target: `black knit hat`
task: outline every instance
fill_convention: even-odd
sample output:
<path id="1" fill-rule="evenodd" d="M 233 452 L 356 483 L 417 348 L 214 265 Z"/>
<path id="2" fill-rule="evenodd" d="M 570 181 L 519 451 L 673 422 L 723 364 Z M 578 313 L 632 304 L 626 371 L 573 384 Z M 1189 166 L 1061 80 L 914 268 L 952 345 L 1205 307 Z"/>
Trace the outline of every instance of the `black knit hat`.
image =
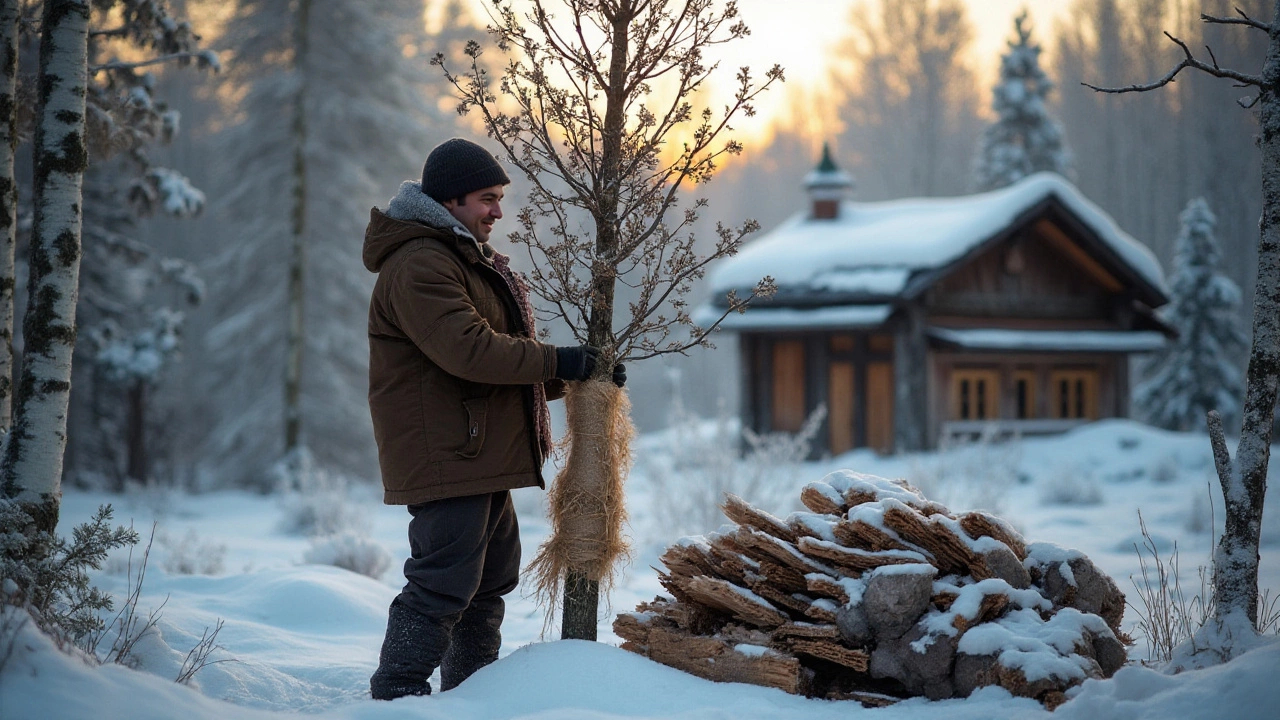
<path id="1" fill-rule="evenodd" d="M 491 153 L 479 145 L 461 138 L 453 138 L 442 143 L 432 150 L 424 165 L 421 187 L 424 193 L 439 202 L 460 197 L 474 191 L 496 185 L 510 184 L 510 179 Z"/>

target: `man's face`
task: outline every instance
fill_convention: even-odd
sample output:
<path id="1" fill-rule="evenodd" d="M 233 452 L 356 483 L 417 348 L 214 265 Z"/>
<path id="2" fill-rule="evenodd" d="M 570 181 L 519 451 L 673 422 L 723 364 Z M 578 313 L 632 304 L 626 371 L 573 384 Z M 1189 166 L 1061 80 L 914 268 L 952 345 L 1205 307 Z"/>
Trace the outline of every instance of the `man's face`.
<path id="1" fill-rule="evenodd" d="M 448 200 L 442 204 L 463 226 L 469 230 L 478 242 L 483 243 L 488 241 L 494 222 L 503 216 L 500 205 L 504 195 L 502 184 L 471 192 L 464 196 L 461 203 L 455 199 Z"/>

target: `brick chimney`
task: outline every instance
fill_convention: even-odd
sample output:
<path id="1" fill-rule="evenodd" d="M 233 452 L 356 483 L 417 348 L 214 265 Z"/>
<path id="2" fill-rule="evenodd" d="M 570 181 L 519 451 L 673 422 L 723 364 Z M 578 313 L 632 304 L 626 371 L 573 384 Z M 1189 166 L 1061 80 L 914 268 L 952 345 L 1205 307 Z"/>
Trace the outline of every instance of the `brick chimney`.
<path id="1" fill-rule="evenodd" d="M 818 166 L 805 177 L 805 186 L 811 200 L 811 219 L 820 220 L 837 219 L 839 215 L 841 201 L 848 197 L 854 185 L 852 178 L 837 167 L 831 156 L 828 143 L 824 143 L 822 157 Z"/>

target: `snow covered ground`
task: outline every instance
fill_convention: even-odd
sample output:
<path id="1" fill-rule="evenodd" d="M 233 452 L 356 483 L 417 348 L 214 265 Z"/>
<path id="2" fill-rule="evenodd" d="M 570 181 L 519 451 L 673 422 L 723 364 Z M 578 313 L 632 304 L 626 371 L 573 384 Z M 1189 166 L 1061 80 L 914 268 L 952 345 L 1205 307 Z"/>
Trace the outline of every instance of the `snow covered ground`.
<path id="1" fill-rule="evenodd" d="M 408 515 L 403 508 L 382 506 L 375 489 L 361 485 L 348 490 L 342 522 L 365 533 L 395 559 L 379 579 L 304 561 L 313 543 L 287 527 L 299 513 L 279 498 L 232 492 L 201 495 L 144 491 L 117 497 L 69 490 L 63 504 L 64 532 L 108 501 L 116 507 L 116 519 L 146 531 L 157 526 L 139 608 L 160 610 L 159 631 L 144 638 L 137 649 L 138 669 L 95 667 L 58 651 L 44 638 L 26 628 L 0 675 L 0 716 L 3 720 L 81 718 L 260 718 L 303 712 L 324 718 L 519 718 L 599 720 L 610 718 L 846 718 L 863 713 L 883 720 L 943 716 L 953 719 L 1050 717 L 1038 704 L 988 687 L 963 700 L 911 700 L 873 711 L 856 704 L 804 699 L 760 687 L 706 682 L 623 651 L 611 631 L 612 613 L 601 617 L 599 644 L 543 639 L 543 614 L 530 597 L 510 596 L 501 660 L 449 693 L 384 703 L 369 701 L 367 680 L 376 663 L 388 604 L 398 591 Z M 1211 521 L 1221 527 L 1222 513 L 1208 442 L 1204 435 L 1167 433 L 1126 421 L 1105 421 L 1060 437 L 975 445 L 937 453 L 882 458 L 863 450 L 779 472 L 745 499 L 780 514 L 797 508 L 799 488 L 839 467 L 889 477 L 906 477 L 954 510 L 982 507 L 1001 513 L 1031 541 L 1047 541 L 1081 550 L 1112 575 L 1134 601 L 1132 577 L 1140 577 L 1138 511 L 1165 561 L 1177 545 L 1184 591 L 1199 589 L 1197 566 L 1207 563 L 1212 544 Z M 1172 676 L 1139 665 L 1149 651 L 1140 638 L 1130 655 L 1135 662 L 1107 681 L 1088 681 L 1053 717 L 1104 720 L 1136 718 L 1275 718 L 1280 702 L 1280 641 L 1272 640 L 1225 666 Z M 713 530 L 719 522 L 703 511 L 682 512 L 671 496 L 696 498 L 702 470 L 683 470 L 678 457 L 690 449 L 687 431 L 642 437 L 628 488 L 634 555 L 611 594 L 613 612 L 627 610 L 661 592 L 653 568 L 662 549 L 683 533 Z M 1261 587 L 1280 592 L 1280 474 L 1273 463 L 1262 554 Z M 516 492 L 526 560 L 547 532 L 539 490 Z M 174 682 L 188 650 L 221 619 L 224 623 L 212 660 L 187 687 Z M 129 585 L 127 558 L 114 557 L 94 581 L 120 598 Z M 1130 608 L 1126 629 L 1138 620 Z"/>

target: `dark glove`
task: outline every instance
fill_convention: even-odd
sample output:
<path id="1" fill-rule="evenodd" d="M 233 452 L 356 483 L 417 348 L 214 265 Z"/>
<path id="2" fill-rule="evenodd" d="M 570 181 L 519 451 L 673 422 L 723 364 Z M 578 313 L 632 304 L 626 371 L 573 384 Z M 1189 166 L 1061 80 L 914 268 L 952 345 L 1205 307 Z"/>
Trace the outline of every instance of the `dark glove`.
<path id="1" fill-rule="evenodd" d="M 575 347 L 556 347 L 557 363 L 555 378 L 568 381 L 581 381 L 587 379 L 594 373 L 598 360 L 600 350 L 587 344 Z"/>
<path id="2" fill-rule="evenodd" d="M 612 374 L 612 381 L 616 386 L 620 388 L 624 387 L 627 377 L 625 367 L 623 364 L 619 363 L 614 366 Z"/>

